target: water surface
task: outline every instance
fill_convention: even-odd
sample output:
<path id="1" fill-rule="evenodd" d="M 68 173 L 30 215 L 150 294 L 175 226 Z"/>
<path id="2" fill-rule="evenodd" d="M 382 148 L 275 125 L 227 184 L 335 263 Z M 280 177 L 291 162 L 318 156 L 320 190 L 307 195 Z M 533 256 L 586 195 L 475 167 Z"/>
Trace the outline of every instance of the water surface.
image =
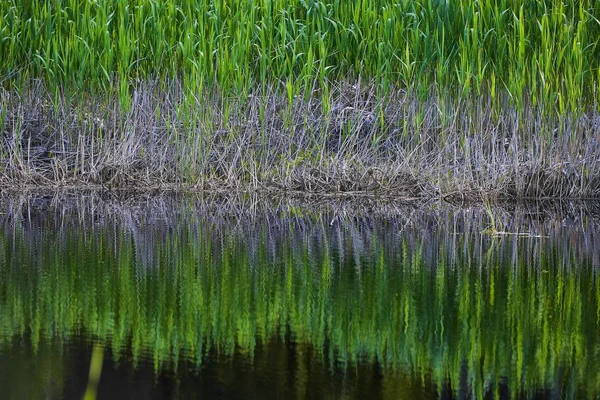
<path id="1" fill-rule="evenodd" d="M 597 207 L 569 207 L 552 212 L 546 207 L 494 209 L 495 225 L 509 232 L 527 232 L 528 236 L 508 235 L 495 237 L 482 231 L 491 225 L 485 209 L 435 207 L 426 209 L 366 205 L 314 206 L 246 201 L 157 198 L 130 201 L 90 194 L 86 196 L 2 198 L 0 202 L 0 388 L 4 398 L 81 398 L 86 388 L 92 348 L 104 346 L 98 398 L 318 398 L 322 397 L 427 398 L 592 398 L 600 395 L 600 236 Z"/>

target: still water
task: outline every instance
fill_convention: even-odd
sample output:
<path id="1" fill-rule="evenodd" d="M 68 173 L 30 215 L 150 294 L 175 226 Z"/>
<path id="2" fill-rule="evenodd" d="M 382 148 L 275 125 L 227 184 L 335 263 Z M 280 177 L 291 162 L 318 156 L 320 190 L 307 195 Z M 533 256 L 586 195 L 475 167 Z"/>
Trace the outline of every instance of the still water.
<path id="1" fill-rule="evenodd" d="M 0 198 L 0 394 L 7 399 L 82 398 L 87 386 L 93 348 L 100 354 L 101 373 L 97 387 L 97 398 L 576 398 L 597 398 L 600 394 L 600 207 L 509 207 L 492 211 L 497 229 L 526 235 L 492 235 L 483 231 L 491 225 L 486 209 L 433 206 L 426 208 L 350 204 L 324 205 L 266 202 L 250 199 L 149 198 L 126 200 L 93 194 L 55 197 Z"/>

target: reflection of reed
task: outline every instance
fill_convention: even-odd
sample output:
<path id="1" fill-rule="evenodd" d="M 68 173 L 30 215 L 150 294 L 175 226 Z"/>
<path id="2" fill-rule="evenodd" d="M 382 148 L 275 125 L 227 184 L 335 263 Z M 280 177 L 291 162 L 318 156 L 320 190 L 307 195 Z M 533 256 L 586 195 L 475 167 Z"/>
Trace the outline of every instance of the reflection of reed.
<path id="1" fill-rule="evenodd" d="M 585 390 L 585 397 L 599 392 L 600 376 L 589 377 L 598 361 L 600 287 L 597 280 L 599 233 L 594 210 L 567 209 L 560 223 L 533 209 L 496 209 L 493 215 L 509 229 L 541 233 L 548 238 L 492 237 L 480 233 L 490 223 L 484 209 L 400 209 L 395 213 L 370 213 L 341 204 L 306 207 L 294 203 L 272 207 L 259 202 L 247 210 L 228 202 L 204 203 L 188 197 L 182 200 L 153 199 L 125 204 L 92 199 L 79 204 L 5 201 L 0 238 L 0 272 L 3 284 L 0 300 L 0 343 L 31 330 L 32 336 L 67 339 L 72 332 L 81 331 L 107 342 L 117 352 L 129 350 L 137 357 L 153 357 L 157 367 L 181 354 L 200 363 L 209 350 L 228 355 L 241 352 L 251 359 L 257 346 L 289 336 L 297 343 L 310 347 L 324 360 L 353 366 L 356 362 L 378 360 L 390 377 L 401 371 L 428 375 L 438 387 L 447 380 L 452 387 L 492 388 L 506 378 L 512 390 L 558 385 Z M 568 378 L 558 378 L 561 367 L 574 371 Z"/>
<path id="2" fill-rule="evenodd" d="M 441 204 L 419 207 L 365 199 L 329 201 L 303 199 L 271 200 L 255 196 L 241 195 L 232 197 L 188 195 L 159 197 L 112 194 L 92 191 L 85 193 L 51 193 L 6 197 L 0 197 L 0 225 L 6 230 L 23 230 L 26 237 L 41 237 L 49 233 L 60 236 L 73 229 L 87 237 L 99 229 L 121 232 L 132 237 L 136 251 L 136 263 L 148 267 L 156 264 L 154 249 L 159 242 L 174 236 L 183 225 L 199 233 L 199 227 L 205 227 L 214 233 L 229 236 L 243 237 L 252 255 L 261 239 L 269 241 L 271 249 L 281 237 L 291 237 L 300 241 L 326 239 L 335 248 L 342 249 L 347 238 L 353 241 L 352 250 L 361 253 L 363 245 L 373 239 L 404 237 L 413 245 L 423 240 L 425 256 L 434 257 L 430 253 L 442 243 L 455 244 L 451 251 L 456 251 L 456 241 L 466 236 L 477 237 L 491 224 L 483 206 L 464 208 Z M 493 209 L 494 218 L 505 231 L 513 233 L 526 232 L 534 236 L 549 236 L 553 243 L 557 240 L 576 251 L 577 256 L 591 257 L 596 267 L 600 262 L 598 252 L 593 251 L 599 240 L 596 220 L 600 220 L 600 203 L 539 202 L 530 204 L 498 206 Z M 522 241 L 521 246 L 535 245 L 535 240 Z M 490 240 L 484 240 L 481 245 L 489 244 Z M 516 238 L 505 238 L 504 242 Z"/>
<path id="3" fill-rule="evenodd" d="M 83 397 L 84 400 L 95 400 L 97 396 L 97 391 L 98 385 L 101 375 L 102 368 L 104 356 L 104 346 L 100 344 L 95 344 L 92 353 L 90 364 L 89 374 L 88 379 L 87 385 L 85 393 Z"/>

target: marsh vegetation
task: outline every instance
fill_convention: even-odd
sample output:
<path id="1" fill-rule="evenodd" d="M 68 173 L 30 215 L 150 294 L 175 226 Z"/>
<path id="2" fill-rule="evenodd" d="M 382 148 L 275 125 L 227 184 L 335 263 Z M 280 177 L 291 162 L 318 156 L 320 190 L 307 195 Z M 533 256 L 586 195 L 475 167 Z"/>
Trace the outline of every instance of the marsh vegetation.
<path id="1" fill-rule="evenodd" d="M 0 180 L 4 186 L 82 186 L 250 190 L 322 193 L 361 193 L 409 198 L 458 198 L 597 197 L 600 193 L 600 118 L 598 111 L 600 72 L 600 6 L 594 1 L 520 1 L 458 2 L 423 0 L 400 2 L 274 0 L 254 2 L 227 1 L 62 1 L 3 1 L 0 5 L 0 134 Z"/>

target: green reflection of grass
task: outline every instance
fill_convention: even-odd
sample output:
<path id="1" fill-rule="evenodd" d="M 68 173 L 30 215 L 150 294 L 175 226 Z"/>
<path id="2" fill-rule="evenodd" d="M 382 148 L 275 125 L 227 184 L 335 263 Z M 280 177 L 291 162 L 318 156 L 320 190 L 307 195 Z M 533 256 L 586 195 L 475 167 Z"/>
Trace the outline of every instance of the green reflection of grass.
<path id="1" fill-rule="evenodd" d="M 282 237 L 274 241 L 264 228 L 255 249 L 240 234 L 218 234 L 205 227 L 183 225 L 148 249 L 156 263 L 144 265 L 138 256 L 140 243 L 123 231 L 104 229 L 93 235 L 67 234 L 60 240 L 44 236 L 33 250 L 22 232 L 0 233 L 0 308 L 0 346 L 10 346 L 15 337 L 30 335 L 35 348 L 42 338 L 67 341 L 74 334 L 89 335 L 111 346 L 117 355 L 130 348 L 135 358 L 150 357 L 157 369 L 183 355 L 200 363 L 210 349 L 227 356 L 237 351 L 252 359 L 256 345 L 289 335 L 299 344 L 315 350 L 326 362 L 350 365 L 363 361 L 380 361 L 389 386 L 398 373 L 414 373 L 442 387 L 447 380 L 455 390 L 465 383 L 477 398 L 506 380 L 514 394 L 549 386 L 570 393 L 578 389 L 588 398 L 599 393 L 600 374 L 596 367 L 600 357 L 600 285 L 587 261 L 579 261 L 570 249 L 540 238 L 495 238 L 469 235 L 442 243 L 431 253 L 424 241 L 409 235 L 398 239 L 362 241 L 343 231 L 342 248 L 333 246 L 325 229 L 317 242 L 309 232 L 292 240 Z"/>

